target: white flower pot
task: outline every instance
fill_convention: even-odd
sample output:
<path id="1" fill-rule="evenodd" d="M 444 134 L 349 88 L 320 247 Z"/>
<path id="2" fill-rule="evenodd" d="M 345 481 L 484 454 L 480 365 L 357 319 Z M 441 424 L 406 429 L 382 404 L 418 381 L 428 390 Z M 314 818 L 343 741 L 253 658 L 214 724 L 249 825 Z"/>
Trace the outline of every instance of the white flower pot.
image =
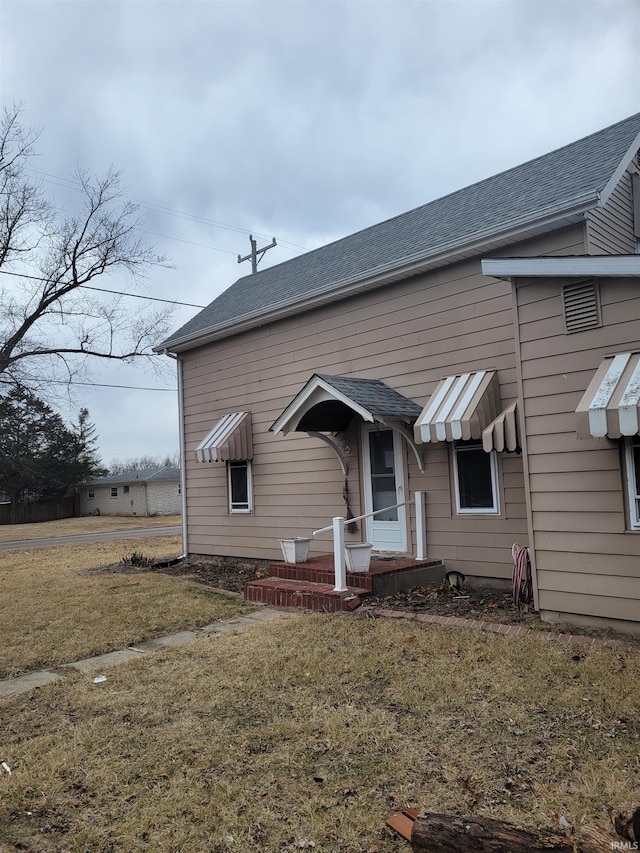
<path id="1" fill-rule="evenodd" d="M 292 538 L 280 540 L 281 548 L 285 562 L 293 564 L 298 563 L 303 563 L 307 561 L 311 538 L 301 537 L 292 537 Z"/>
<path id="2" fill-rule="evenodd" d="M 354 544 L 349 544 L 345 546 L 345 552 L 347 569 L 351 572 L 364 572 L 368 571 L 370 563 L 372 548 L 371 544 L 367 543 L 358 543 Z"/>

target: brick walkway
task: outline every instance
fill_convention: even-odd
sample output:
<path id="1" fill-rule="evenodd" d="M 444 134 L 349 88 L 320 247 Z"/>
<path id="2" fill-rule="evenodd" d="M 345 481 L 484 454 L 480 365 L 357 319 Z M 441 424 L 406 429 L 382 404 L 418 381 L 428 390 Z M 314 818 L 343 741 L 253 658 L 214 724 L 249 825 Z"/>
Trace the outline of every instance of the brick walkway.
<path id="1" fill-rule="evenodd" d="M 573 643 L 588 646 L 604 646 L 622 649 L 629 652 L 640 651 L 640 646 L 634 643 L 629 644 L 622 640 L 606 639 L 584 635 L 542 631 L 522 626 L 501 624 L 450 616 L 440 616 L 383 608 L 373 608 L 366 613 L 387 618 L 412 620 L 424 623 L 479 630 L 507 636 L 535 636 L 548 641 L 556 641 L 562 643 Z"/>

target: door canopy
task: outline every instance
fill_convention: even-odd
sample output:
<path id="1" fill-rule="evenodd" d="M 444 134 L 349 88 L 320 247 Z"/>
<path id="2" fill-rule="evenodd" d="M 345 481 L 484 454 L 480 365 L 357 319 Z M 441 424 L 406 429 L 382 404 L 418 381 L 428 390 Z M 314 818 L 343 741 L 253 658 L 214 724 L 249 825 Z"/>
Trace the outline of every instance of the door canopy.
<path id="1" fill-rule="evenodd" d="M 322 374 L 314 374 L 270 428 L 275 433 L 304 432 L 325 442 L 335 451 L 345 476 L 349 468 L 340 448 L 326 433 L 344 433 L 354 416 L 359 416 L 364 422 L 381 425 L 401 433 L 413 451 L 420 469 L 424 470 L 423 461 L 407 426 L 414 423 L 421 410 L 419 405 L 379 380 Z"/>
<path id="2" fill-rule="evenodd" d="M 413 423 L 421 412 L 420 406 L 379 380 L 320 374 L 314 374 L 270 428 L 274 433 L 305 432 L 344 432 L 354 416 L 358 415 L 366 422 L 390 426 L 389 421 Z"/>

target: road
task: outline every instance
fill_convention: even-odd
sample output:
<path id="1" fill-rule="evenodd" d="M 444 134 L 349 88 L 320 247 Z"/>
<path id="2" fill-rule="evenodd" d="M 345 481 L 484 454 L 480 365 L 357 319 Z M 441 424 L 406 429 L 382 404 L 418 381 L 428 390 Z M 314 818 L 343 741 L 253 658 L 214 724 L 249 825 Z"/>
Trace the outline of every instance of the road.
<path id="1" fill-rule="evenodd" d="M 70 535 L 55 537 L 13 541 L 0 543 L 0 551 L 7 550 L 24 549 L 62 544 L 115 539 L 133 538 L 181 534 L 181 525 L 173 526 L 116 531 L 100 533 Z"/>

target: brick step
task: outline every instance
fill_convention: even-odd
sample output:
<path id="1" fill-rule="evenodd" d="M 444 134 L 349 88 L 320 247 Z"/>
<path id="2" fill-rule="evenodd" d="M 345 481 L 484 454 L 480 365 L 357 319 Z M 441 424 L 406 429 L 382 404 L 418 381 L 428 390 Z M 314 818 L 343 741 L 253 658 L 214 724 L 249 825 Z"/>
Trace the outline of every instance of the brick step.
<path id="1" fill-rule="evenodd" d="M 418 561 L 411 557 L 394 556 L 382 558 L 373 556 L 367 572 L 346 573 L 346 583 L 348 587 L 358 587 L 370 594 L 380 595 L 391 594 L 417 586 L 439 583 L 444 578 L 444 563 L 440 560 L 426 560 Z M 333 555 L 324 554 L 309 558 L 305 563 L 292 564 L 284 562 L 272 562 L 268 569 L 270 577 L 298 581 L 305 583 L 329 585 L 332 589 L 335 583 Z"/>
<path id="2" fill-rule="evenodd" d="M 244 585 L 244 597 L 247 601 L 282 607 L 297 607 L 317 611 L 329 612 L 350 611 L 356 609 L 361 603 L 360 595 L 367 595 L 367 590 L 361 587 L 350 587 L 344 592 L 336 592 L 331 584 L 275 577 L 271 577 L 248 582 Z"/>

